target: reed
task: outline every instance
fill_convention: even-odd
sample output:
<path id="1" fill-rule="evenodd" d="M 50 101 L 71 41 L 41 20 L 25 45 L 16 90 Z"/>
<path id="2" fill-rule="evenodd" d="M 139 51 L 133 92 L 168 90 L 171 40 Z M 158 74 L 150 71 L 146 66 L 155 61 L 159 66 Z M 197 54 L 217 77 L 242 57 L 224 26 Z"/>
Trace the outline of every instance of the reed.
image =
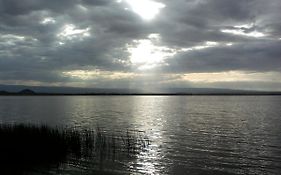
<path id="1" fill-rule="evenodd" d="M 57 167 L 63 164 L 66 164 L 70 162 L 79 164 L 80 160 L 85 160 L 98 162 L 107 159 L 114 159 L 120 155 L 133 156 L 139 152 L 146 149 L 149 144 L 149 140 L 145 138 L 143 132 L 127 130 L 123 132 L 113 133 L 108 133 L 100 128 L 79 130 L 74 128 L 64 127 L 50 127 L 46 125 L 18 124 L 0 124 L 0 168 L 3 170 L 7 170 L 16 169 L 20 171 L 25 170 L 32 170 L 40 168 Z"/>

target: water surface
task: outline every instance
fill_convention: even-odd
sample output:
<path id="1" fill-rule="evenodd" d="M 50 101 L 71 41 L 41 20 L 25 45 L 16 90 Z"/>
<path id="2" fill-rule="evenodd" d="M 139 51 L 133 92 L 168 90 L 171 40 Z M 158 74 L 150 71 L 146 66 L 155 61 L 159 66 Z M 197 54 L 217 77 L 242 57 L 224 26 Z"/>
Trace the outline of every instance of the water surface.
<path id="1" fill-rule="evenodd" d="M 25 123 L 46 124 L 54 126 L 59 125 L 67 125 L 82 128 L 101 127 L 108 131 L 113 132 L 128 129 L 145 131 L 147 135 L 152 142 L 148 150 L 140 153 L 137 158 L 124 163 L 127 173 L 160 174 L 275 174 L 279 174 L 281 170 L 281 96 L 275 96 L 43 96 L 0 96 L 0 123 Z"/>

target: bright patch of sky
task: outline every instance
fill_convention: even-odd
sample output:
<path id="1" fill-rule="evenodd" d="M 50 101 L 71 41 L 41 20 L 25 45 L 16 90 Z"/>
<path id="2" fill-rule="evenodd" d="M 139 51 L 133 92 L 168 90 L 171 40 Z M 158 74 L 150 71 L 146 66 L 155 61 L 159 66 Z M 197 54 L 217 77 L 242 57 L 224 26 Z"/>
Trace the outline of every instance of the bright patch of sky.
<path id="1" fill-rule="evenodd" d="M 5 35 L 0 35 L 0 38 L 5 39 L 7 39 L 13 41 L 24 41 L 25 40 L 25 36 L 16 35 L 12 34 L 7 34 Z"/>
<path id="2" fill-rule="evenodd" d="M 131 8 L 133 12 L 137 14 L 142 18 L 145 20 L 151 20 L 155 18 L 160 12 L 161 9 L 165 7 L 165 4 L 158 2 L 157 2 L 150 0 L 118 0 L 117 2 L 121 3 L 122 2 L 126 2 Z M 128 10 L 128 8 L 124 8 L 127 10 Z"/>
<path id="3" fill-rule="evenodd" d="M 183 79 L 191 82 L 208 82 L 210 83 L 223 81 L 226 82 L 244 81 L 251 82 L 259 81 L 276 82 L 280 82 L 279 76 L 280 77 L 281 76 L 280 73 L 274 72 L 264 72 L 266 73 L 253 72 L 233 71 L 226 71 L 228 72 L 224 72 L 204 73 L 193 73 L 185 74 L 183 77 Z"/>
<path id="4" fill-rule="evenodd" d="M 57 21 L 55 19 L 51 17 L 46 17 L 48 18 L 44 18 L 40 23 L 44 25 L 51 24 L 53 24 Z"/>
<path id="5" fill-rule="evenodd" d="M 6 45 L 10 45 L 10 46 L 19 44 L 20 43 L 32 43 L 37 41 L 37 39 L 35 38 L 33 38 L 29 36 L 25 36 L 13 34 L 9 34 L 1 35 L 0 33 L 0 43 L 5 43 Z"/>
<path id="6" fill-rule="evenodd" d="M 220 45 L 218 42 L 211 41 L 207 41 L 201 45 L 193 46 L 194 47 L 184 48 L 180 49 L 180 51 L 184 51 L 184 52 L 188 51 L 199 50 L 208 48 L 213 47 Z"/>
<path id="7" fill-rule="evenodd" d="M 82 29 L 77 28 L 74 24 L 65 24 L 60 33 L 57 34 L 57 36 L 60 40 L 60 45 L 64 44 L 64 41 L 67 40 L 82 40 L 87 37 L 89 37 L 91 36 L 90 31 L 90 27 L 89 27 Z"/>
<path id="8" fill-rule="evenodd" d="M 153 41 L 159 40 L 161 35 L 157 34 L 149 34 L 148 39 L 136 40 L 134 42 L 135 46 L 129 45 L 128 46 L 128 50 L 130 53 L 130 59 L 133 65 L 137 66 L 139 70 L 144 70 L 151 69 L 157 66 L 160 66 L 166 58 L 172 56 L 177 53 L 174 50 L 164 46 L 159 46 L 155 45 Z"/>
<path id="9" fill-rule="evenodd" d="M 79 79 L 85 80 L 89 80 L 99 78 L 112 79 L 116 79 L 133 78 L 135 75 L 133 73 L 115 72 L 113 73 L 109 71 L 104 71 L 96 69 L 97 70 L 78 70 L 66 71 L 62 72 L 63 76 Z"/>
<path id="10" fill-rule="evenodd" d="M 244 24 L 242 25 L 237 25 L 233 27 L 235 28 L 231 29 L 222 29 L 221 32 L 225 33 L 229 33 L 235 35 L 241 35 L 249 37 L 256 37 L 254 38 L 264 37 L 267 35 L 263 33 L 256 30 L 250 31 L 248 33 L 247 29 L 248 30 L 254 27 L 254 24 Z"/>

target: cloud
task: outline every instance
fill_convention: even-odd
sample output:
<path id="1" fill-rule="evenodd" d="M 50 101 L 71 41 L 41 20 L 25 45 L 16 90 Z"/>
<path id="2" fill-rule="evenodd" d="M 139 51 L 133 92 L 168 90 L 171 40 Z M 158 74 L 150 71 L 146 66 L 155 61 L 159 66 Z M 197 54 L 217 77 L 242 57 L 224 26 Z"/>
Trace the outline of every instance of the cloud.
<path id="1" fill-rule="evenodd" d="M 71 84 L 84 82 L 85 86 L 92 86 L 90 81 L 64 76 L 63 72 L 80 71 L 105 71 L 113 75 L 119 72 L 130 74 L 144 74 L 149 73 L 155 76 L 165 75 L 167 86 L 174 86 L 169 77 L 173 77 L 175 81 L 184 81 L 179 74 L 239 71 L 264 73 L 269 72 L 281 72 L 280 50 L 281 44 L 281 16 L 280 12 L 281 4 L 280 0 L 271 0 L 265 3 L 261 0 L 238 0 L 234 1 L 228 0 L 176 0 L 172 1 L 164 0 L 153 0 L 158 3 L 164 4 L 153 19 L 147 20 L 142 17 L 141 13 L 145 13 L 145 9 L 136 13 L 129 1 L 103 0 L 24 0 L 20 1 L 12 0 L 0 0 L 0 81 L 14 82 L 35 82 L 46 83 Z M 105 76 L 100 76 L 93 74 L 92 80 L 98 82 L 99 86 L 129 86 L 133 80 L 125 77 L 114 80 Z M 160 55 L 157 63 L 153 62 L 153 58 L 146 58 L 141 61 L 132 60 L 132 48 L 141 47 L 137 43 L 149 42 L 152 48 L 143 50 L 144 55 Z M 144 76 L 136 76 L 135 86 L 148 82 L 150 78 L 139 78 Z M 148 69 L 140 72 L 137 63 L 143 62 Z M 162 80 L 158 82 L 154 79 L 155 86 L 160 86 Z M 151 39 L 152 34 L 160 37 Z M 190 82 L 180 83 L 183 87 Z M 143 59 L 140 55 L 137 59 Z"/>
<path id="2" fill-rule="evenodd" d="M 181 73 L 189 72 L 218 72 L 238 70 L 243 71 L 265 72 L 270 71 L 281 71 L 281 62 L 280 58 L 281 52 L 279 48 L 281 48 L 281 41 L 267 41 L 259 40 L 261 41 L 249 42 L 245 42 L 239 43 L 229 46 L 224 44 L 213 47 L 210 47 L 205 49 L 193 50 L 180 53 L 173 57 L 167 60 L 167 65 L 164 69 L 165 71 Z"/>

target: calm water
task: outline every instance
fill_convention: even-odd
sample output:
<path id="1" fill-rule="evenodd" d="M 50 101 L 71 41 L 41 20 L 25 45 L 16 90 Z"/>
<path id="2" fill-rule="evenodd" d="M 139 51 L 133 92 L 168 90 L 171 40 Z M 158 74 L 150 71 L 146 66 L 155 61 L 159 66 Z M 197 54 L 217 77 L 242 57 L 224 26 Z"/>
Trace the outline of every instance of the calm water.
<path id="1" fill-rule="evenodd" d="M 281 96 L 165 96 L 65 96 L 43 97 L 1 97 L 0 98 L 0 123 L 42 123 L 52 125 L 68 125 L 82 128 L 98 126 L 111 131 L 118 131 L 126 129 L 135 129 L 144 131 L 152 142 L 148 150 L 142 153 L 135 159 L 125 163 L 127 172 L 149 174 L 266 174 L 279 174 L 281 170 Z"/>

